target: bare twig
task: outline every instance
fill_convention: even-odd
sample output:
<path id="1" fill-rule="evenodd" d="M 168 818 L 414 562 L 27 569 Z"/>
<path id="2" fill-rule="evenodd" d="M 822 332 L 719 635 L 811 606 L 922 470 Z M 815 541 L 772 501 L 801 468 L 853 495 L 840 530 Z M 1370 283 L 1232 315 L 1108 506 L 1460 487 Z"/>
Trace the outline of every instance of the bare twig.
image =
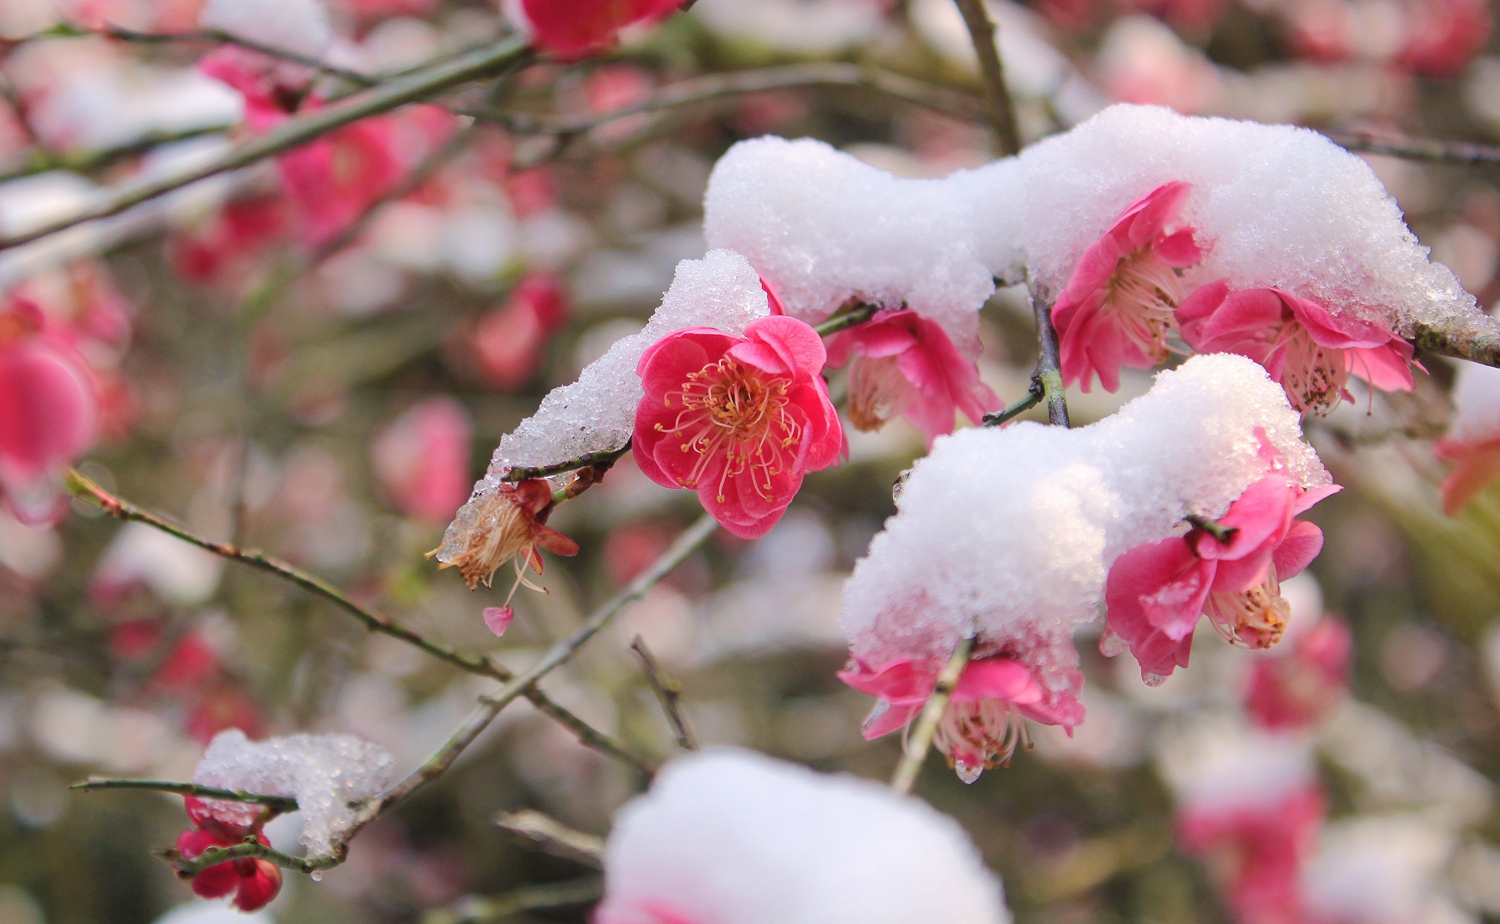
<path id="1" fill-rule="evenodd" d="M 83 210 L 17 235 L 0 239 L 1 250 L 39 239 L 82 223 L 111 216 L 211 176 L 247 167 L 273 156 L 306 143 L 346 125 L 443 92 L 470 81 L 494 76 L 525 61 L 530 51 L 523 40 L 511 38 L 391 80 L 339 104 L 299 115 L 276 129 L 240 143 L 207 162 L 167 176 L 143 178 L 123 186 Z"/>
<path id="2" fill-rule="evenodd" d="M 333 853 L 325 856 L 304 857 L 293 857 L 258 841 L 251 835 L 242 843 L 227 847 L 210 847 L 196 857 L 190 858 L 184 857 L 174 849 L 162 851 L 161 856 L 173 864 L 179 878 L 188 879 L 207 868 L 239 859 L 260 859 L 268 861 L 281 868 L 304 873 L 315 873 L 340 865 L 346 858 L 347 849 L 346 845 L 338 845 Z"/>
<path id="3" fill-rule="evenodd" d="M 512 468 L 501 479 L 508 482 L 517 482 L 530 479 L 550 477 L 585 468 L 611 466 L 631 450 L 631 443 L 628 439 L 623 445 L 614 449 L 591 452 L 566 461 L 545 466 Z"/>
<path id="4" fill-rule="evenodd" d="M 1411 342 L 1420 349 L 1439 354 L 1491 366 L 1500 366 L 1500 339 L 1491 332 L 1471 329 L 1441 329 L 1422 324 L 1417 324 Z"/>
<path id="5" fill-rule="evenodd" d="M 642 636 L 636 635 L 630 648 L 641 664 L 644 673 L 658 700 L 680 746 L 686 750 L 697 750 L 699 746 L 694 733 L 681 707 L 681 687 L 678 681 L 666 674 L 647 646 Z"/>
<path id="6" fill-rule="evenodd" d="M 477 924 L 509 917 L 528 911 L 587 904 L 597 901 L 603 895 L 603 882 L 598 876 L 585 879 L 525 886 L 503 895 L 492 897 L 473 896 L 460 900 L 452 908 L 427 912 L 423 919 L 423 924 Z"/>
<path id="7" fill-rule="evenodd" d="M 1021 398 L 997 412 L 985 415 L 981 423 L 982 426 L 998 426 L 1006 423 L 1042 402 L 1045 397 L 1045 389 L 1038 374 L 1034 374 L 1030 381 L 1027 393 Z"/>
<path id="8" fill-rule="evenodd" d="M 293 797 L 264 795 L 240 791 L 220 789 L 191 783 L 140 779 L 111 779 L 91 777 L 83 781 L 70 785 L 70 789 L 88 792 L 113 789 L 128 789 L 158 791 L 202 798 L 209 798 L 265 805 L 278 814 L 294 812 L 299 808 Z"/>
<path id="9" fill-rule="evenodd" d="M 226 132 L 232 125 L 205 125 L 176 131 L 152 132 L 126 144 L 100 150 L 69 154 L 61 154 L 39 149 L 31 153 L 21 165 L 0 173 L 0 183 L 23 177 L 56 170 L 87 172 L 110 166 L 120 161 L 146 153 L 159 146 Z"/>
<path id="10" fill-rule="evenodd" d="M 857 88 L 925 108 L 963 121 L 980 122 L 986 117 L 980 101 L 967 93 L 928 84 L 898 74 L 860 65 L 836 63 L 819 63 L 782 66 L 704 75 L 679 81 L 660 89 L 635 104 L 604 113 L 534 115 L 502 112 L 492 109 L 462 110 L 465 114 L 500 123 L 520 134 L 576 134 L 620 118 L 755 93 L 800 88 Z"/>
<path id="11" fill-rule="evenodd" d="M 489 660 L 456 652 L 354 601 L 333 585 L 290 564 L 259 551 L 204 539 L 175 523 L 112 495 L 74 469 L 67 472 L 67 486 L 73 495 L 96 505 L 117 519 L 144 523 L 190 544 L 226 558 L 272 574 L 326 600 L 358 620 L 370 630 L 394 637 L 467 672 L 506 683 L 513 679 L 510 672 Z M 595 729 L 536 689 L 528 687 L 522 694 L 542 711 L 571 729 L 584 745 L 629 763 L 645 772 L 652 772 L 654 766 Z"/>
<path id="12" fill-rule="evenodd" d="M 597 869 L 603 869 L 604 842 L 601 838 L 571 829 L 541 812 L 528 810 L 514 813 L 500 813 L 493 819 L 497 826 L 525 840 L 545 853 Z"/>
<path id="13" fill-rule="evenodd" d="M 453 762 L 509 703 L 539 682 L 546 675 L 570 659 L 576 651 L 630 604 L 639 599 L 687 558 L 713 533 L 717 525 L 710 515 L 705 514 L 682 534 L 670 548 L 626 587 L 599 607 L 572 636 L 556 644 L 525 672 L 515 677 L 497 693 L 481 698 L 478 707 L 445 745 L 422 766 L 406 778 L 372 799 L 364 809 L 363 820 L 367 821 L 443 774 Z"/>
<path id="14" fill-rule="evenodd" d="M 1002 63 L 998 53 L 996 27 L 990 19 L 984 6 L 984 0 L 955 0 L 967 27 L 975 50 L 989 103 L 991 125 L 999 146 L 999 154 L 1004 157 L 1019 152 L 1021 145 L 1014 104 L 1005 81 Z"/>
<path id="15" fill-rule="evenodd" d="M 1351 151 L 1384 155 L 1412 160 L 1467 165 L 1500 165 L 1500 147 L 1486 144 L 1450 140 L 1406 138 L 1398 139 L 1382 138 L 1372 133 L 1327 131 L 1323 133 L 1337 144 Z"/>
<path id="16" fill-rule="evenodd" d="M 974 636 L 967 636 L 961 639 L 937 680 L 935 687 L 903 749 L 903 755 L 890 784 L 893 791 L 900 795 L 909 794 L 929 750 L 934 736 L 953 692 L 964 671 L 974 644 Z"/>
<path id="17" fill-rule="evenodd" d="M 329 76 L 333 76 L 360 86 L 373 86 L 380 82 L 380 78 L 327 63 L 318 58 L 287 49 L 269 45 L 216 29 L 176 33 L 156 33 L 137 31 L 114 25 L 106 25 L 98 31 L 76 30 L 77 35 L 101 35 L 116 40 L 139 44 L 213 43 L 235 45 L 271 57 L 299 65 Z"/>
<path id="18" fill-rule="evenodd" d="M 1050 424 L 1066 427 L 1071 426 L 1060 364 L 1058 336 L 1051 317 L 1051 303 L 1033 288 L 1031 298 L 1033 310 L 1038 330 L 1039 354 L 1035 380 L 1040 382 L 1044 393 Z"/>

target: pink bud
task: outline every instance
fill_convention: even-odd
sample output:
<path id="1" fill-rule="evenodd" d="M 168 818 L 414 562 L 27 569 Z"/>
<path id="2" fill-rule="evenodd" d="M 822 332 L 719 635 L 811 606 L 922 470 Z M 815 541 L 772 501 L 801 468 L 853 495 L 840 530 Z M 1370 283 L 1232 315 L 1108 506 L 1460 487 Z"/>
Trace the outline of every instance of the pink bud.
<path id="1" fill-rule="evenodd" d="M 483 618 L 486 625 L 497 638 L 503 636 L 514 618 L 513 608 L 508 606 L 488 607 L 483 610 Z"/>

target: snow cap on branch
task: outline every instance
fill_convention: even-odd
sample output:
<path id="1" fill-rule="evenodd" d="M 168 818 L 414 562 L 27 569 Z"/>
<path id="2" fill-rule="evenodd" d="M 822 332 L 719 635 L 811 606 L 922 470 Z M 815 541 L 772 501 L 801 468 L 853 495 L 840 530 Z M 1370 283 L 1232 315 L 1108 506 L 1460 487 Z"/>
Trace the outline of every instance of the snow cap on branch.
<path id="1" fill-rule="evenodd" d="M 333 41 L 333 32 L 327 8 L 323 0 L 208 0 L 199 17 L 200 26 L 264 45 L 274 49 L 320 58 Z"/>
<path id="2" fill-rule="evenodd" d="M 1315 131 L 1290 126 L 1183 116 L 1162 107 L 1115 105 L 1073 129 L 1029 147 L 1018 157 L 1024 170 L 1025 198 L 1020 217 L 1031 280 L 1055 296 L 1063 287 L 1084 251 L 1108 229 L 1125 207 L 1164 183 L 1187 182 L 1193 189 L 1179 215 L 1180 224 L 1195 228 L 1198 243 L 1207 251 L 1201 264 L 1187 271 L 1188 288 L 1226 278 L 1231 289 L 1275 288 L 1324 305 L 1332 314 L 1380 323 L 1406 336 L 1419 324 L 1496 331 L 1495 322 L 1481 313 L 1449 269 L 1433 262 L 1404 222 L 1402 212 L 1366 163 Z"/>
<path id="3" fill-rule="evenodd" d="M 941 324 L 957 347 L 971 360 L 977 353 L 977 311 L 995 291 L 995 278 L 1020 278 L 1019 234 L 1020 170 L 1013 158 L 940 180 L 899 178 L 815 140 L 768 137 L 737 143 L 715 166 L 705 198 L 705 232 L 710 246 L 736 249 L 777 290 L 789 315 L 816 325 L 852 298 L 891 309 L 904 305 Z"/>
<path id="4" fill-rule="evenodd" d="M 917 463 L 898 496 L 897 510 L 846 583 L 841 620 L 856 659 L 873 666 L 900 659 L 946 657 L 963 634 L 977 631 L 976 656 L 1005 652 L 1043 669 L 1077 663 L 1070 639 L 1074 629 L 1096 617 L 1110 563 L 1126 550 L 1186 531 L 1185 516 L 1216 517 L 1266 470 L 1261 437 L 1285 458 L 1289 481 L 1309 489 L 1331 481 L 1313 450 L 1301 440 L 1300 423 L 1281 389 L 1251 360 L 1228 354 L 1193 357 L 1176 370 L 1160 373 L 1151 391 L 1101 422 L 1074 431 L 1027 422 L 1004 428 L 973 428 L 936 441 L 932 453 Z"/>
<path id="5" fill-rule="evenodd" d="M 989 872 L 957 823 L 915 799 L 898 797 L 876 783 L 845 776 L 828 776 L 746 751 L 717 749 L 678 759 L 661 772 L 648 794 L 633 801 L 620 813 L 605 854 L 605 896 L 595 915 L 598 924 L 912 924 L 933 920 L 953 924 L 1006 924 L 1010 919 L 998 880 Z"/>
<path id="6" fill-rule="evenodd" d="M 295 797 L 305 824 L 301 839 L 311 856 L 327 856 L 352 829 L 357 813 L 348 804 L 378 794 L 390 781 L 395 760 L 383 748 L 349 735 L 295 735 L 252 742 L 237 728 L 218 733 L 208 747 L 192 779 L 195 784 L 264 795 Z M 211 813 L 226 823 L 248 827 L 262 809 L 256 804 L 204 799 Z"/>

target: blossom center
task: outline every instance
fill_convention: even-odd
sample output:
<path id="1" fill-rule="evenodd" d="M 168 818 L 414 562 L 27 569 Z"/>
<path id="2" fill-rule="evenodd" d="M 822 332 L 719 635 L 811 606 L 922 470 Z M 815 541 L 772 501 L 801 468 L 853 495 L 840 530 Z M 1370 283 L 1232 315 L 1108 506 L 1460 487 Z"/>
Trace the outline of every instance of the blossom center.
<path id="1" fill-rule="evenodd" d="M 1342 401 L 1350 375 L 1350 367 L 1343 349 L 1325 347 L 1315 342 L 1306 328 L 1297 322 L 1284 323 L 1276 341 L 1284 350 L 1283 384 L 1294 397 L 1302 411 L 1310 410 L 1320 416 L 1325 416 Z"/>
<path id="2" fill-rule="evenodd" d="M 1253 650 L 1267 649 L 1279 642 L 1283 635 L 1290 617 L 1290 605 L 1280 594 L 1276 569 L 1273 564 L 1261 584 L 1243 593 L 1228 593 L 1216 592 L 1209 595 L 1206 610 L 1211 622 L 1222 637 L 1237 647 Z"/>
<path id="3" fill-rule="evenodd" d="M 1008 766 L 1018 747 L 1031 747 L 1024 719 L 1010 703 L 996 699 L 984 699 L 972 702 L 950 702 L 933 737 L 934 746 L 947 756 L 950 764 L 965 783 L 975 782 L 983 770 L 1001 766 Z"/>
<path id="4" fill-rule="evenodd" d="M 665 405 L 682 409 L 671 425 L 655 424 L 655 428 L 680 440 L 680 451 L 700 456 L 688 475 L 678 478 L 684 488 L 696 488 L 713 460 L 722 453 L 725 463 L 719 478 L 717 497 L 723 503 L 728 480 L 748 476 L 755 491 L 766 500 L 772 499 L 772 477 L 790 470 L 803 435 L 803 426 L 789 413 L 788 378 L 768 374 L 726 356 L 690 374 L 680 388 L 664 394 Z"/>
<path id="5" fill-rule="evenodd" d="M 1165 362 L 1169 353 L 1165 337 L 1175 328 L 1175 310 L 1183 295 L 1181 279 L 1175 271 L 1158 257 L 1153 246 L 1147 245 L 1120 259 L 1105 291 L 1103 308 L 1114 313 L 1127 337 L 1147 356 L 1157 363 Z"/>
<path id="6" fill-rule="evenodd" d="M 900 371 L 897 356 L 873 358 L 856 357 L 850 365 L 850 389 L 848 411 L 850 421 L 857 429 L 867 432 L 877 430 L 896 414 L 902 411 L 915 395 L 917 391 Z"/>

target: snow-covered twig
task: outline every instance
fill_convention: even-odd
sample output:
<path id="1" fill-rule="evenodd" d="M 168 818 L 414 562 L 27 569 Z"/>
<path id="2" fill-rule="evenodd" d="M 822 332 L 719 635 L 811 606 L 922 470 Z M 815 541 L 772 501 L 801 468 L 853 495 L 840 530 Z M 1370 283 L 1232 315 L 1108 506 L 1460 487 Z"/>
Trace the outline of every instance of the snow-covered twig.
<path id="1" fill-rule="evenodd" d="M 630 648 L 641 664 L 644 673 L 658 700 L 680 746 L 686 750 L 698 750 L 696 737 L 681 708 L 681 686 L 677 681 L 666 674 L 647 646 L 643 637 L 637 634 Z"/>
<path id="2" fill-rule="evenodd" d="M 196 535 L 176 523 L 112 495 L 74 469 L 67 473 L 67 486 L 73 495 L 99 507 L 106 513 L 118 519 L 143 523 L 207 551 L 275 575 L 330 602 L 365 625 L 367 629 L 397 638 L 465 671 L 505 683 L 513 679 L 511 673 L 488 659 L 462 654 L 439 644 L 412 630 L 355 602 L 328 582 L 260 551 L 212 541 Z M 584 745 L 621 760 L 649 774 L 654 768 L 651 763 L 632 753 L 533 687 L 529 686 L 520 693 L 541 711 L 570 729 Z"/>
<path id="3" fill-rule="evenodd" d="M 935 687 L 903 749 L 903 756 L 892 778 L 891 789 L 902 796 L 909 794 L 930 748 L 939 723 L 968 662 L 975 640 L 972 634 L 960 639 L 952 655 L 937 679 Z"/>
<path id="4" fill-rule="evenodd" d="M 955 0 L 970 34 L 989 101 L 991 126 L 999 145 L 999 155 L 1006 156 L 1016 154 L 1022 149 L 1014 103 L 1006 83 L 996 40 L 996 26 L 985 11 L 984 0 Z"/>
<path id="5" fill-rule="evenodd" d="M 88 792 L 111 789 L 130 789 L 166 792 L 201 798 L 219 799 L 265 805 L 277 814 L 295 812 L 298 808 L 296 800 L 290 797 L 265 795 L 205 786 L 193 783 L 143 779 L 114 779 L 91 777 L 83 781 L 71 784 L 70 789 Z"/>

